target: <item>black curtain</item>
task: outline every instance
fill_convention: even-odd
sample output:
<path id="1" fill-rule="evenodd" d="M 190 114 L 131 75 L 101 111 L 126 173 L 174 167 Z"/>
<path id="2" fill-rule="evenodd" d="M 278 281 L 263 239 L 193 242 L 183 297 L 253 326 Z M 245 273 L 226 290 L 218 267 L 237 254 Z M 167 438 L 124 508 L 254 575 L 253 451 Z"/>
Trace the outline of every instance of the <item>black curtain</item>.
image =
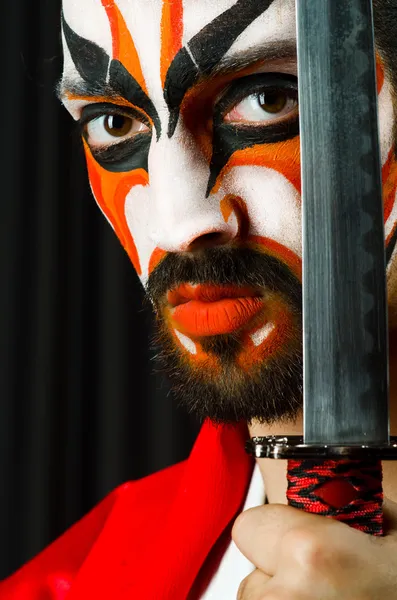
<path id="1" fill-rule="evenodd" d="M 199 425 L 175 405 L 163 375 L 155 372 L 148 343 L 152 326 L 150 308 L 144 307 L 142 289 L 129 260 L 93 200 L 89 190 L 81 144 L 71 118 L 59 104 L 53 92 L 62 67 L 59 24 L 60 0 L 2 0 L 0 39 L 2 54 L 1 143 L 0 296 L 0 578 L 6 577 L 81 517 L 114 487 L 128 480 L 139 478 L 187 457 Z"/>

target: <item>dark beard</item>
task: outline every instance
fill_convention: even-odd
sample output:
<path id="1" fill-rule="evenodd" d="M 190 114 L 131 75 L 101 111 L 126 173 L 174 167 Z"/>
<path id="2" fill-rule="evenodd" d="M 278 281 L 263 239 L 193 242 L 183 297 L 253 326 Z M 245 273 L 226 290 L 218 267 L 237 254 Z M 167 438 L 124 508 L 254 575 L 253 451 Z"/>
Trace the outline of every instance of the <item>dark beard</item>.
<path id="1" fill-rule="evenodd" d="M 289 268 L 277 258 L 246 248 L 215 247 L 190 255 L 168 254 L 152 273 L 148 281 L 147 292 L 157 312 L 157 331 L 154 340 L 158 362 L 171 379 L 173 391 L 181 404 L 201 419 L 209 418 L 216 423 L 233 423 L 243 420 L 249 423 L 254 420 L 269 424 L 279 421 L 294 421 L 302 409 L 302 295 L 301 284 Z M 211 336 L 200 339 L 201 346 L 208 355 L 217 357 L 220 367 L 215 376 L 209 369 L 192 367 L 186 354 L 177 346 L 163 317 L 164 299 L 167 291 L 187 282 L 194 283 L 245 286 L 258 286 L 265 291 L 277 292 L 287 304 L 293 317 L 293 326 L 288 333 L 288 342 L 260 365 L 245 373 L 236 363 L 236 357 L 243 347 L 239 333 Z"/>

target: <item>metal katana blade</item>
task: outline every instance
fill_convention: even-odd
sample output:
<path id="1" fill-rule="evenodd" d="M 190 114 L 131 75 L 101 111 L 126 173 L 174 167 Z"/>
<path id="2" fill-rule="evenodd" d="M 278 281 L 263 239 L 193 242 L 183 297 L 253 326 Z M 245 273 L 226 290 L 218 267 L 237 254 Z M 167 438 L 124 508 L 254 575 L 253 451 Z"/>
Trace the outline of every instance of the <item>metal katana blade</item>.
<path id="1" fill-rule="evenodd" d="M 304 443 L 309 444 L 383 444 L 389 442 L 388 401 L 388 369 L 384 234 L 380 155 L 379 151 L 372 7 L 371 0 L 297 0 L 300 126 L 302 170 L 303 221 L 304 379 Z"/>

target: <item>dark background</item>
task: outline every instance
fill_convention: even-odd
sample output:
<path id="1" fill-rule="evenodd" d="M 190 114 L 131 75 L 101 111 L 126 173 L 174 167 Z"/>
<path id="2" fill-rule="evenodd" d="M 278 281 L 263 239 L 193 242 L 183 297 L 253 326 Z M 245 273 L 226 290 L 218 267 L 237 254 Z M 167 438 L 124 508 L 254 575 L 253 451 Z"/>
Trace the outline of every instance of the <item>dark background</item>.
<path id="1" fill-rule="evenodd" d="M 187 457 L 199 425 L 175 405 L 163 376 L 155 372 L 148 341 L 152 324 L 150 310 L 143 307 L 143 291 L 126 254 L 94 202 L 87 183 L 83 152 L 73 121 L 55 98 L 54 88 L 62 67 L 59 24 L 60 0 L 1 0 L 0 43 L 2 61 L 0 107 L 1 123 L 0 308 L 0 576 L 5 577 L 47 545 L 120 483 L 146 475 Z"/>

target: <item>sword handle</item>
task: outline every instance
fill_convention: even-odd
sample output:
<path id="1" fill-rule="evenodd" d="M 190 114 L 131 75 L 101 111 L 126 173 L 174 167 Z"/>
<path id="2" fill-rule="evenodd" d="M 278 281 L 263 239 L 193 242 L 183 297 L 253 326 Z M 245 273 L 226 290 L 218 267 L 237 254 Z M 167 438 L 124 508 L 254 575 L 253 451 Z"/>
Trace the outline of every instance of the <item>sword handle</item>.
<path id="1" fill-rule="evenodd" d="M 334 518 L 347 524 L 354 528 L 376 536 L 383 536 L 383 519 L 382 504 L 383 500 L 382 477 L 382 464 L 380 460 L 368 460 L 333 459 L 319 460 L 305 459 L 301 460 L 289 459 L 287 476 L 288 482 L 287 497 L 289 505 L 303 510 L 307 512 Z"/>

